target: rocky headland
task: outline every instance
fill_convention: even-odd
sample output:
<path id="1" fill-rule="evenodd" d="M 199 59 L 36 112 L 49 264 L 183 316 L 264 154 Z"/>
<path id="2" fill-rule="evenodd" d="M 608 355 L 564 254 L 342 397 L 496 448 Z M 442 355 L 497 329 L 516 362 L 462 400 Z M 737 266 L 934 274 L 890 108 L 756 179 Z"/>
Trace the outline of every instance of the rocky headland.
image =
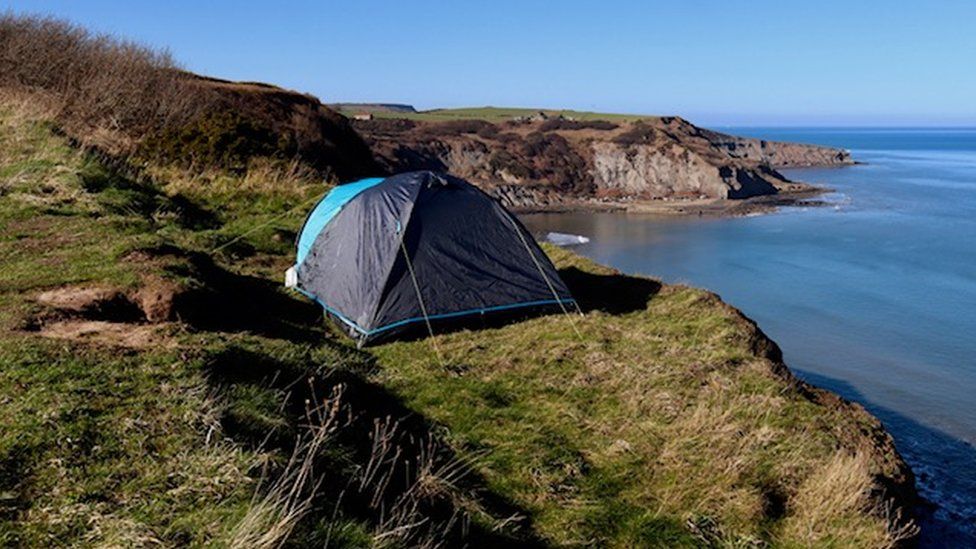
<path id="1" fill-rule="evenodd" d="M 679 213 L 728 211 L 741 213 L 745 204 L 761 207 L 804 199 L 817 194 L 818 188 L 786 178 L 777 168 L 853 165 L 849 152 L 833 148 L 739 137 L 700 128 L 680 117 L 644 117 L 634 121 L 574 120 L 564 118 L 511 120 L 498 123 L 468 119 L 432 122 L 402 118 L 355 120 L 352 124 L 368 143 L 378 164 L 390 172 L 429 169 L 447 171 L 475 182 L 513 209 L 524 211 L 602 208 L 619 208 Z"/>

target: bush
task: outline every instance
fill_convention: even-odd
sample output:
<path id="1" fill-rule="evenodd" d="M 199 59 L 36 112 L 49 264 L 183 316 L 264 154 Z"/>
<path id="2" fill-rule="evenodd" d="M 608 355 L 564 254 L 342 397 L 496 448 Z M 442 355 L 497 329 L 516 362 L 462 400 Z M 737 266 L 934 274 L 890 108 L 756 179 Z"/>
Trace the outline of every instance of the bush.
<path id="1" fill-rule="evenodd" d="M 212 105 L 213 99 L 204 90 L 188 86 L 169 54 L 129 42 L 94 34 L 76 25 L 50 18 L 0 14 L 0 86 L 42 95 L 56 105 L 58 121 L 76 138 L 90 137 L 99 130 L 129 134 L 140 134 L 162 126 L 184 123 Z"/>
<path id="2" fill-rule="evenodd" d="M 484 131 L 491 131 L 488 127 L 493 127 L 493 124 L 483 120 L 471 119 L 462 119 L 442 122 L 431 123 L 422 127 L 423 132 L 438 136 L 458 136 L 464 134 L 479 134 Z"/>
<path id="3" fill-rule="evenodd" d="M 609 121 L 601 120 L 580 121 L 576 120 L 556 119 L 552 119 L 544 122 L 540 125 L 539 130 L 545 132 L 560 130 L 578 130 L 591 129 L 605 131 L 609 131 L 618 128 L 618 125 Z"/>
<path id="4" fill-rule="evenodd" d="M 352 120 L 353 127 L 364 130 L 365 132 L 377 134 L 384 134 L 399 133 L 411 130 L 418 125 L 413 121 L 408 119 L 392 118 L 378 118 L 371 120 Z"/>
<path id="5" fill-rule="evenodd" d="M 149 136 L 140 146 L 140 155 L 150 159 L 192 168 L 196 166 L 215 167 L 239 172 L 246 169 L 248 159 L 257 156 L 292 156 L 295 147 L 285 139 L 278 139 L 273 131 L 229 111 L 206 114 L 189 124 L 165 129 L 160 133 Z"/>
<path id="6" fill-rule="evenodd" d="M 642 122 L 638 121 L 633 124 L 631 129 L 621 134 L 614 138 L 614 143 L 625 146 L 652 143 L 660 131 L 653 127 Z"/>
<path id="7" fill-rule="evenodd" d="M 499 129 L 496 125 L 492 124 L 487 124 L 481 128 L 476 132 L 478 136 L 487 139 L 494 139 L 498 137 L 499 133 Z"/>

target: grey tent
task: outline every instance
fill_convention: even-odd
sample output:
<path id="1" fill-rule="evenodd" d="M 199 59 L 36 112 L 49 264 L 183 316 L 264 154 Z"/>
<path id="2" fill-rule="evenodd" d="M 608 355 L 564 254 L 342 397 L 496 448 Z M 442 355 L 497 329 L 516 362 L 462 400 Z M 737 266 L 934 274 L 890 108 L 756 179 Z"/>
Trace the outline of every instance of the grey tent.
<path id="1" fill-rule="evenodd" d="M 472 185 L 455 177 L 424 171 L 363 180 L 336 187 L 312 209 L 298 237 L 296 262 L 286 275 L 286 283 L 319 303 L 330 317 L 361 345 L 413 331 L 451 327 L 465 321 L 548 310 L 564 310 L 575 302 L 550 261 L 521 223 L 500 204 Z"/>

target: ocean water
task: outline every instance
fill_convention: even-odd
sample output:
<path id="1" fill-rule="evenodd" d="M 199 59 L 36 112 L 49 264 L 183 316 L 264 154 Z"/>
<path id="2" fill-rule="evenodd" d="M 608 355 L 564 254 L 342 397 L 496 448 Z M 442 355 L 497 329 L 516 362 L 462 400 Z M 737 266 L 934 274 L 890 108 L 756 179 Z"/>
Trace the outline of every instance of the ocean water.
<path id="1" fill-rule="evenodd" d="M 924 546 L 976 546 L 976 129 L 820 129 L 722 128 L 733 134 L 846 147 L 862 165 L 841 168 L 785 170 L 790 178 L 831 187 L 827 207 L 787 208 L 770 215 L 730 219 L 673 219 L 618 213 L 539 214 L 523 217 L 530 229 L 540 234 L 549 231 L 581 235 L 591 239 L 574 250 L 628 273 L 638 273 L 709 288 L 753 318 L 783 349 L 787 363 L 802 378 L 862 404 L 883 421 L 916 474 L 920 493 L 930 502 L 922 521 Z"/>

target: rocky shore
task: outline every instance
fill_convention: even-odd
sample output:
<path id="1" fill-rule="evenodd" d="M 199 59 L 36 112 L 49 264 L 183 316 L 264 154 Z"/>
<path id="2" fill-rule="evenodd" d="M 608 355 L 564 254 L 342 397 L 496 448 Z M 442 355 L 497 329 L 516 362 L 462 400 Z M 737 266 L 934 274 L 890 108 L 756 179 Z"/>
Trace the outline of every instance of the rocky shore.
<path id="1" fill-rule="evenodd" d="M 629 122 L 559 120 L 513 120 L 497 123 L 478 120 L 431 122 L 392 118 L 354 121 L 354 126 L 368 143 L 378 164 L 390 172 L 429 169 L 447 171 L 475 182 L 507 206 L 518 211 L 553 211 L 583 209 L 623 209 L 675 214 L 716 214 L 741 215 L 781 205 L 805 202 L 822 190 L 784 177 L 777 168 L 853 165 L 849 152 L 835 148 L 738 137 L 700 128 L 678 117 L 651 117 Z"/>

